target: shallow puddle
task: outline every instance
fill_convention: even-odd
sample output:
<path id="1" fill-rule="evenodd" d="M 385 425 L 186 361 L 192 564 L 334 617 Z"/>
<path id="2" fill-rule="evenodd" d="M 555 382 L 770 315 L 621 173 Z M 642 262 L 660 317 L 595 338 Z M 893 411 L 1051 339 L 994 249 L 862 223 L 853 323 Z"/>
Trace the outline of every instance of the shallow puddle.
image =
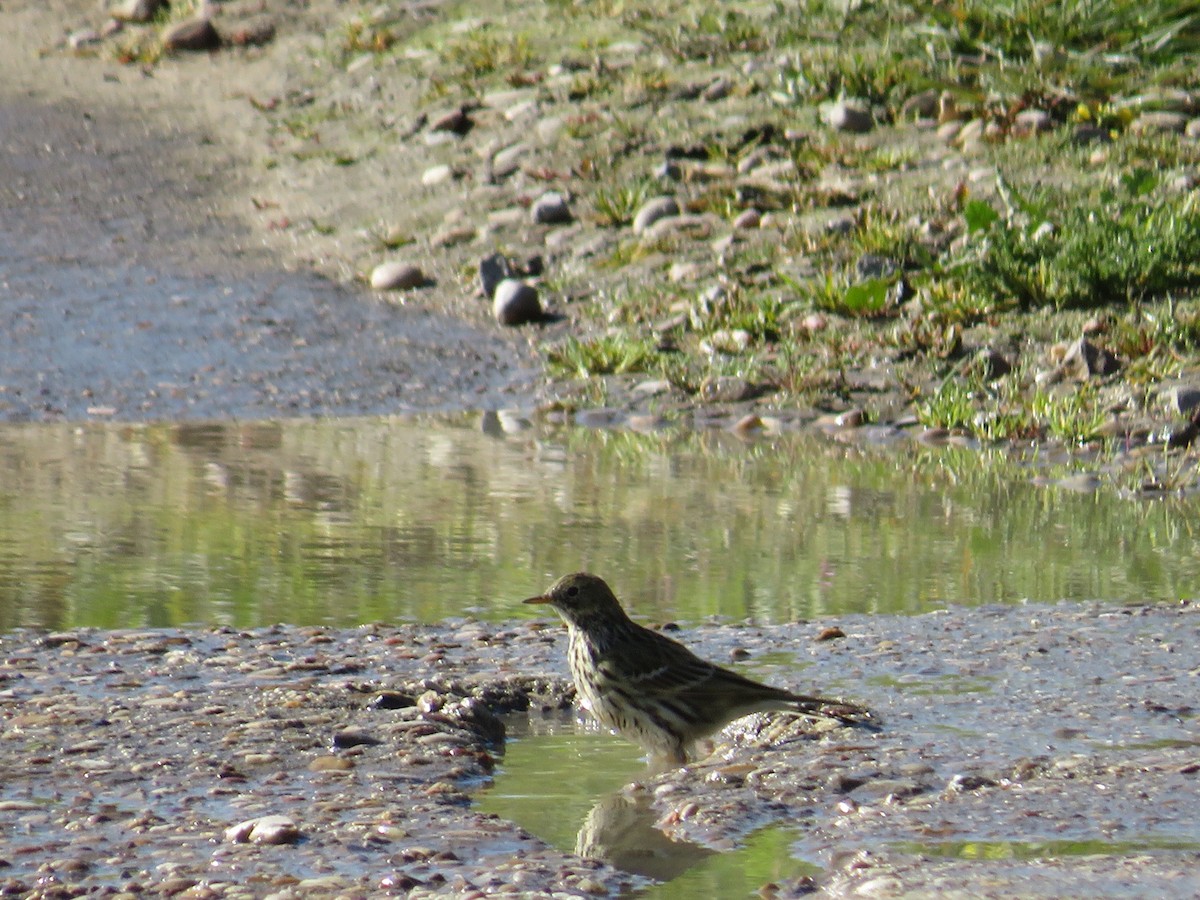
<path id="1" fill-rule="evenodd" d="M 991 463 L 973 451 L 912 445 L 880 450 L 839 445 L 806 433 L 744 442 L 727 433 L 631 433 L 534 429 L 518 416 L 491 415 L 446 419 L 399 418 L 176 425 L 12 425 L 0 427 L 0 629 L 25 625 L 106 627 L 218 623 L 244 627 L 276 622 L 349 626 L 368 621 L 434 621 L 462 615 L 496 620 L 531 614 L 518 602 L 567 570 L 598 571 L 646 620 L 696 622 L 712 616 L 769 623 L 856 612 L 918 612 L 950 606 L 1061 600 L 1156 601 L 1192 596 L 1200 575 L 1194 502 L 1130 502 L 1107 490 L 1089 494 L 1033 485 L 1029 468 Z"/>
<path id="2" fill-rule="evenodd" d="M 794 829 L 773 825 L 757 830 L 732 850 L 718 851 L 698 844 L 668 839 L 655 825 L 657 817 L 643 796 L 621 788 L 650 774 L 647 764 L 635 746 L 574 718 L 515 717 L 510 721 L 509 737 L 493 786 L 477 796 L 478 807 L 516 823 L 564 852 L 604 861 L 648 880 L 633 896 L 644 898 L 702 898 L 750 896 L 764 885 L 820 871 L 791 856 L 788 845 L 795 839 Z"/>

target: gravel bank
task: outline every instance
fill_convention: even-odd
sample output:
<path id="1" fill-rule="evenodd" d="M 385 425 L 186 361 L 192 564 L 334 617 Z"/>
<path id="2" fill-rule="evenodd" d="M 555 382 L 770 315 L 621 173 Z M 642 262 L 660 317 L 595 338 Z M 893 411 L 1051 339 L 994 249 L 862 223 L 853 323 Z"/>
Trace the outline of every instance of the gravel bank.
<path id="1" fill-rule="evenodd" d="M 70 896 L 97 889 L 197 896 L 365 896 L 383 893 L 563 892 L 568 895 L 617 895 L 640 882 L 606 863 L 560 853 L 508 822 L 472 812 L 472 792 L 485 788 L 504 749 L 503 715 L 554 712 L 571 703 L 560 627 L 526 621 L 497 625 L 458 621 L 433 626 L 120 632 L 14 633 L 0 637 L 0 712 L 4 721 L 0 808 L 6 841 L 0 856 L 0 890 L 19 895 Z M 836 692 L 869 704 L 885 723 L 880 734 L 820 729 L 789 719 L 746 720 L 704 761 L 627 785 L 615 798 L 600 798 L 587 824 L 593 848 L 616 844 L 604 823 L 615 804 L 648 807 L 667 836 L 725 850 L 766 821 L 800 825 L 803 836 L 792 851 L 824 870 L 812 883 L 775 886 L 777 897 L 802 893 L 1005 896 L 1124 895 L 1131 885 L 1157 896 L 1192 897 L 1199 889 L 1200 833 L 1193 813 L 1200 796 L 1194 680 L 1200 675 L 1197 606 L 1118 607 L 1083 604 L 954 610 L 909 618 L 841 617 L 845 639 L 816 640 L 828 622 L 768 627 L 712 625 L 686 631 L 681 638 L 715 659 L 736 657 L 774 680 Z M 279 815 L 255 837 L 246 822 Z M 801 668 L 777 667 L 784 653 Z"/>

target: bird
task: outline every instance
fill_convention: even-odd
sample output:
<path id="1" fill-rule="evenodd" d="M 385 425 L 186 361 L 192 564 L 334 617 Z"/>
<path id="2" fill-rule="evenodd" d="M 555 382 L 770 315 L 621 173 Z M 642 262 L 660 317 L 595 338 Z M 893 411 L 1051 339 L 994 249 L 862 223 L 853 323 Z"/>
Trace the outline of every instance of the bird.
<path id="1" fill-rule="evenodd" d="M 682 644 L 631 620 L 606 582 L 594 574 L 579 572 L 561 577 L 543 594 L 523 600 L 524 604 L 548 604 L 560 615 L 568 629 L 568 664 L 581 705 L 603 725 L 641 746 L 652 757 L 676 765 L 686 765 L 695 744 L 738 718 L 760 711 L 785 710 L 856 724 L 872 716 L 863 706 L 799 693 L 761 683 L 699 657 Z"/>

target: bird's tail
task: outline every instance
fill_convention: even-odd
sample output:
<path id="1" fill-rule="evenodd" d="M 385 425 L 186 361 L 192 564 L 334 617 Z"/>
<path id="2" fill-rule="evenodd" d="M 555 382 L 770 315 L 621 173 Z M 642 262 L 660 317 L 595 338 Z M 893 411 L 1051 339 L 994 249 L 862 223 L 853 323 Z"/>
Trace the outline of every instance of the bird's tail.
<path id="1" fill-rule="evenodd" d="M 837 721 L 849 726 L 864 728 L 873 731 L 881 730 L 877 716 L 864 706 L 839 699 L 834 699 L 803 695 L 793 695 L 792 700 L 797 710 L 803 714 Z"/>

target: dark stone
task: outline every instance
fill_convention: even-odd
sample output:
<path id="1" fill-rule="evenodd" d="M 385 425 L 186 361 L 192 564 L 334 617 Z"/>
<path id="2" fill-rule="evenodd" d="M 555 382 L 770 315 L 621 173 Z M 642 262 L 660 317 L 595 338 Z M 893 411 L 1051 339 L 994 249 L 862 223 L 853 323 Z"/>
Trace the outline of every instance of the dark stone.
<path id="1" fill-rule="evenodd" d="M 379 739 L 359 731 L 345 730 L 334 734 L 332 741 L 332 746 L 336 749 L 346 749 L 357 746 L 377 745 L 381 743 Z"/>
<path id="2" fill-rule="evenodd" d="M 178 23 L 165 30 L 162 36 L 163 47 L 169 51 L 208 51 L 218 49 L 221 44 L 221 38 L 217 30 L 207 18 L 199 18 Z"/>
<path id="3" fill-rule="evenodd" d="M 416 705 L 416 699 L 411 695 L 396 691 L 381 691 L 368 705 L 370 709 L 391 710 L 411 707 Z"/>
<path id="4" fill-rule="evenodd" d="M 496 287 L 504 280 L 519 277 L 519 271 L 511 260 L 501 254 L 496 253 L 482 259 L 479 264 L 479 272 L 483 294 L 489 300 L 494 297 Z"/>
<path id="5" fill-rule="evenodd" d="M 1068 348 L 1060 368 L 1063 375 L 1079 381 L 1084 381 L 1091 377 L 1102 377 L 1118 372 L 1121 367 L 1116 357 L 1110 352 L 1091 343 L 1085 338 L 1081 338 Z"/>
<path id="6" fill-rule="evenodd" d="M 475 125 L 470 116 L 468 107 L 460 106 L 435 118 L 429 126 L 431 131 L 448 131 L 461 136 L 470 132 Z"/>
<path id="7" fill-rule="evenodd" d="M 976 370 L 985 381 L 994 381 L 1008 374 L 1012 369 L 1012 364 L 1004 355 L 991 348 L 983 348 L 975 356 L 974 363 Z"/>

